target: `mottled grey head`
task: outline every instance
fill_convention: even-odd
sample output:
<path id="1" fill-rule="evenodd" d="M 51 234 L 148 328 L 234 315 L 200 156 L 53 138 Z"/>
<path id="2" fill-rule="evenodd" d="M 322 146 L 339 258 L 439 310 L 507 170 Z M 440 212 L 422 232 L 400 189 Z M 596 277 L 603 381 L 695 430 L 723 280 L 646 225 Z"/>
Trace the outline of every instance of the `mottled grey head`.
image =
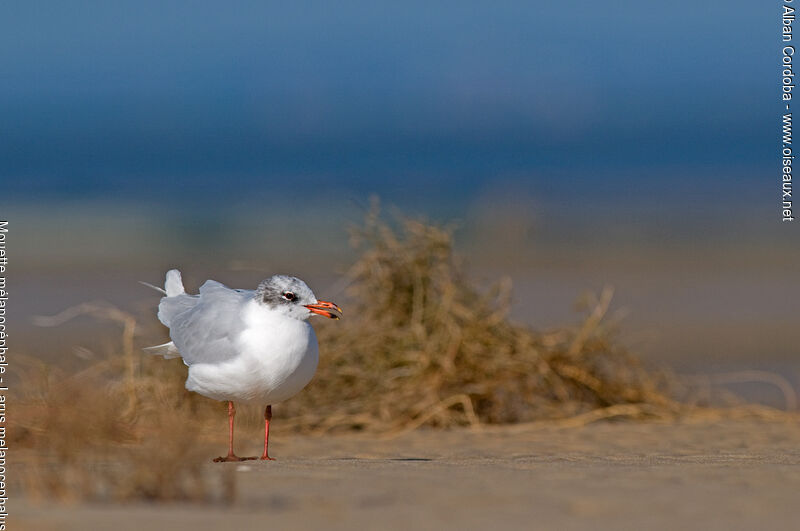
<path id="1" fill-rule="evenodd" d="M 314 313 L 337 319 L 341 317 L 341 309 L 333 303 L 318 300 L 305 282 L 295 277 L 284 275 L 274 275 L 260 283 L 255 292 L 255 297 L 258 302 L 273 308 L 278 309 L 292 317 L 303 320 L 307 319 Z"/>

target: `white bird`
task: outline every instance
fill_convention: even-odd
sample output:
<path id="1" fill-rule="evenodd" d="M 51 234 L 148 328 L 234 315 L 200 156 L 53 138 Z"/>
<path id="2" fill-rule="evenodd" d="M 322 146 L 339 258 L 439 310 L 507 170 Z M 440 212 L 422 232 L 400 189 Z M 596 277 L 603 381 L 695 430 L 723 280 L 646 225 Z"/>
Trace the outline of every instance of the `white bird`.
<path id="1" fill-rule="evenodd" d="M 292 276 L 276 275 L 261 282 L 255 290 L 231 289 L 216 281 L 208 280 L 200 287 L 198 296 L 185 293 L 180 272 L 174 268 L 167 273 L 164 289 L 147 284 L 165 294 L 159 303 L 158 318 L 170 331 L 171 342 L 144 349 L 149 353 L 169 358 L 180 357 L 189 368 L 185 388 L 213 399 L 228 402 L 229 430 L 229 448 L 227 456 L 213 461 L 239 461 L 256 457 L 240 458 L 233 453 L 234 402 L 266 404 L 263 460 L 271 460 L 268 454 L 269 425 L 272 414 L 271 405 L 286 400 L 299 392 L 310 382 L 317 368 L 319 354 L 316 335 L 307 320 L 313 313 L 336 319 L 341 318 L 342 310 L 334 303 L 318 300 L 305 282 Z"/>

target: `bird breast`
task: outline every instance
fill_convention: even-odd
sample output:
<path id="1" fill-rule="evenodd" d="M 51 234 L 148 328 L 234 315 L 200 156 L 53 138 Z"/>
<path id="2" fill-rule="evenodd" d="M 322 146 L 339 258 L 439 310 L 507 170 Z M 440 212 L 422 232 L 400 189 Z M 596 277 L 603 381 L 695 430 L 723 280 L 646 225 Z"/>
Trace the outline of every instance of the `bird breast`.
<path id="1" fill-rule="evenodd" d="M 318 346 L 314 331 L 308 322 L 290 317 L 253 301 L 244 310 L 244 319 L 246 326 L 239 339 L 245 364 L 253 377 L 260 382 L 263 392 L 270 395 L 273 402 L 278 402 L 286 399 L 300 391 L 312 378 L 318 363 Z"/>

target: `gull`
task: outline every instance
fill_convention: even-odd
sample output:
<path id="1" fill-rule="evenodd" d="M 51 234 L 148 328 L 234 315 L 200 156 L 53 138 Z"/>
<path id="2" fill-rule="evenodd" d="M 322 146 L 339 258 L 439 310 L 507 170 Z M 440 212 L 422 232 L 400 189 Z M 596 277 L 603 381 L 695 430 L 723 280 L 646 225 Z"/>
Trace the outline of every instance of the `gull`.
<path id="1" fill-rule="evenodd" d="M 180 272 L 175 268 L 167 273 L 164 289 L 143 283 L 163 293 L 158 309 L 158 318 L 169 330 L 170 342 L 144 349 L 147 353 L 170 358 L 180 357 L 189 368 L 185 388 L 209 398 L 228 402 L 229 434 L 228 456 L 215 458 L 215 462 L 248 460 L 257 457 L 237 457 L 233 450 L 235 402 L 265 405 L 265 423 L 263 460 L 273 460 L 268 454 L 269 429 L 273 404 L 285 401 L 299 392 L 310 382 L 317 368 L 319 356 L 318 344 L 314 330 L 306 320 L 315 314 L 338 320 L 343 313 L 336 304 L 317 299 L 305 282 L 293 276 L 275 275 L 261 282 L 255 290 L 232 289 L 214 280 L 206 280 L 196 296 L 185 293 Z"/>

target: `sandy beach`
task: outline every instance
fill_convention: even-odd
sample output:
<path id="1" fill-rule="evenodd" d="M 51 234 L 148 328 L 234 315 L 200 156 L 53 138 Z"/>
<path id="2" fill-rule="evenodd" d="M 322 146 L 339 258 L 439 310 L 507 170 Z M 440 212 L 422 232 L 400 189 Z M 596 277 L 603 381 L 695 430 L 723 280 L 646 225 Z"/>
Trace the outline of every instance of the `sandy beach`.
<path id="1" fill-rule="evenodd" d="M 16 529 L 166 529 L 189 530 L 209 528 L 250 529 L 600 529 L 777 529 L 795 527 L 800 477 L 800 424 L 752 421 L 729 421 L 713 424 L 598 423 L 580 428 L 493 429 L 480 433 L 465 431 L 421 431 L 390 440 L 347 436 L 323 438 L 275 435 L 273 452 L 278 461 L 207 465 L 206 472 L 228 482 L 235 491 L 233 503 L 207 506 L 194 504 L 66 505 L 41 504 L 17 498 L 11 503 L 12 521 Z"/>

